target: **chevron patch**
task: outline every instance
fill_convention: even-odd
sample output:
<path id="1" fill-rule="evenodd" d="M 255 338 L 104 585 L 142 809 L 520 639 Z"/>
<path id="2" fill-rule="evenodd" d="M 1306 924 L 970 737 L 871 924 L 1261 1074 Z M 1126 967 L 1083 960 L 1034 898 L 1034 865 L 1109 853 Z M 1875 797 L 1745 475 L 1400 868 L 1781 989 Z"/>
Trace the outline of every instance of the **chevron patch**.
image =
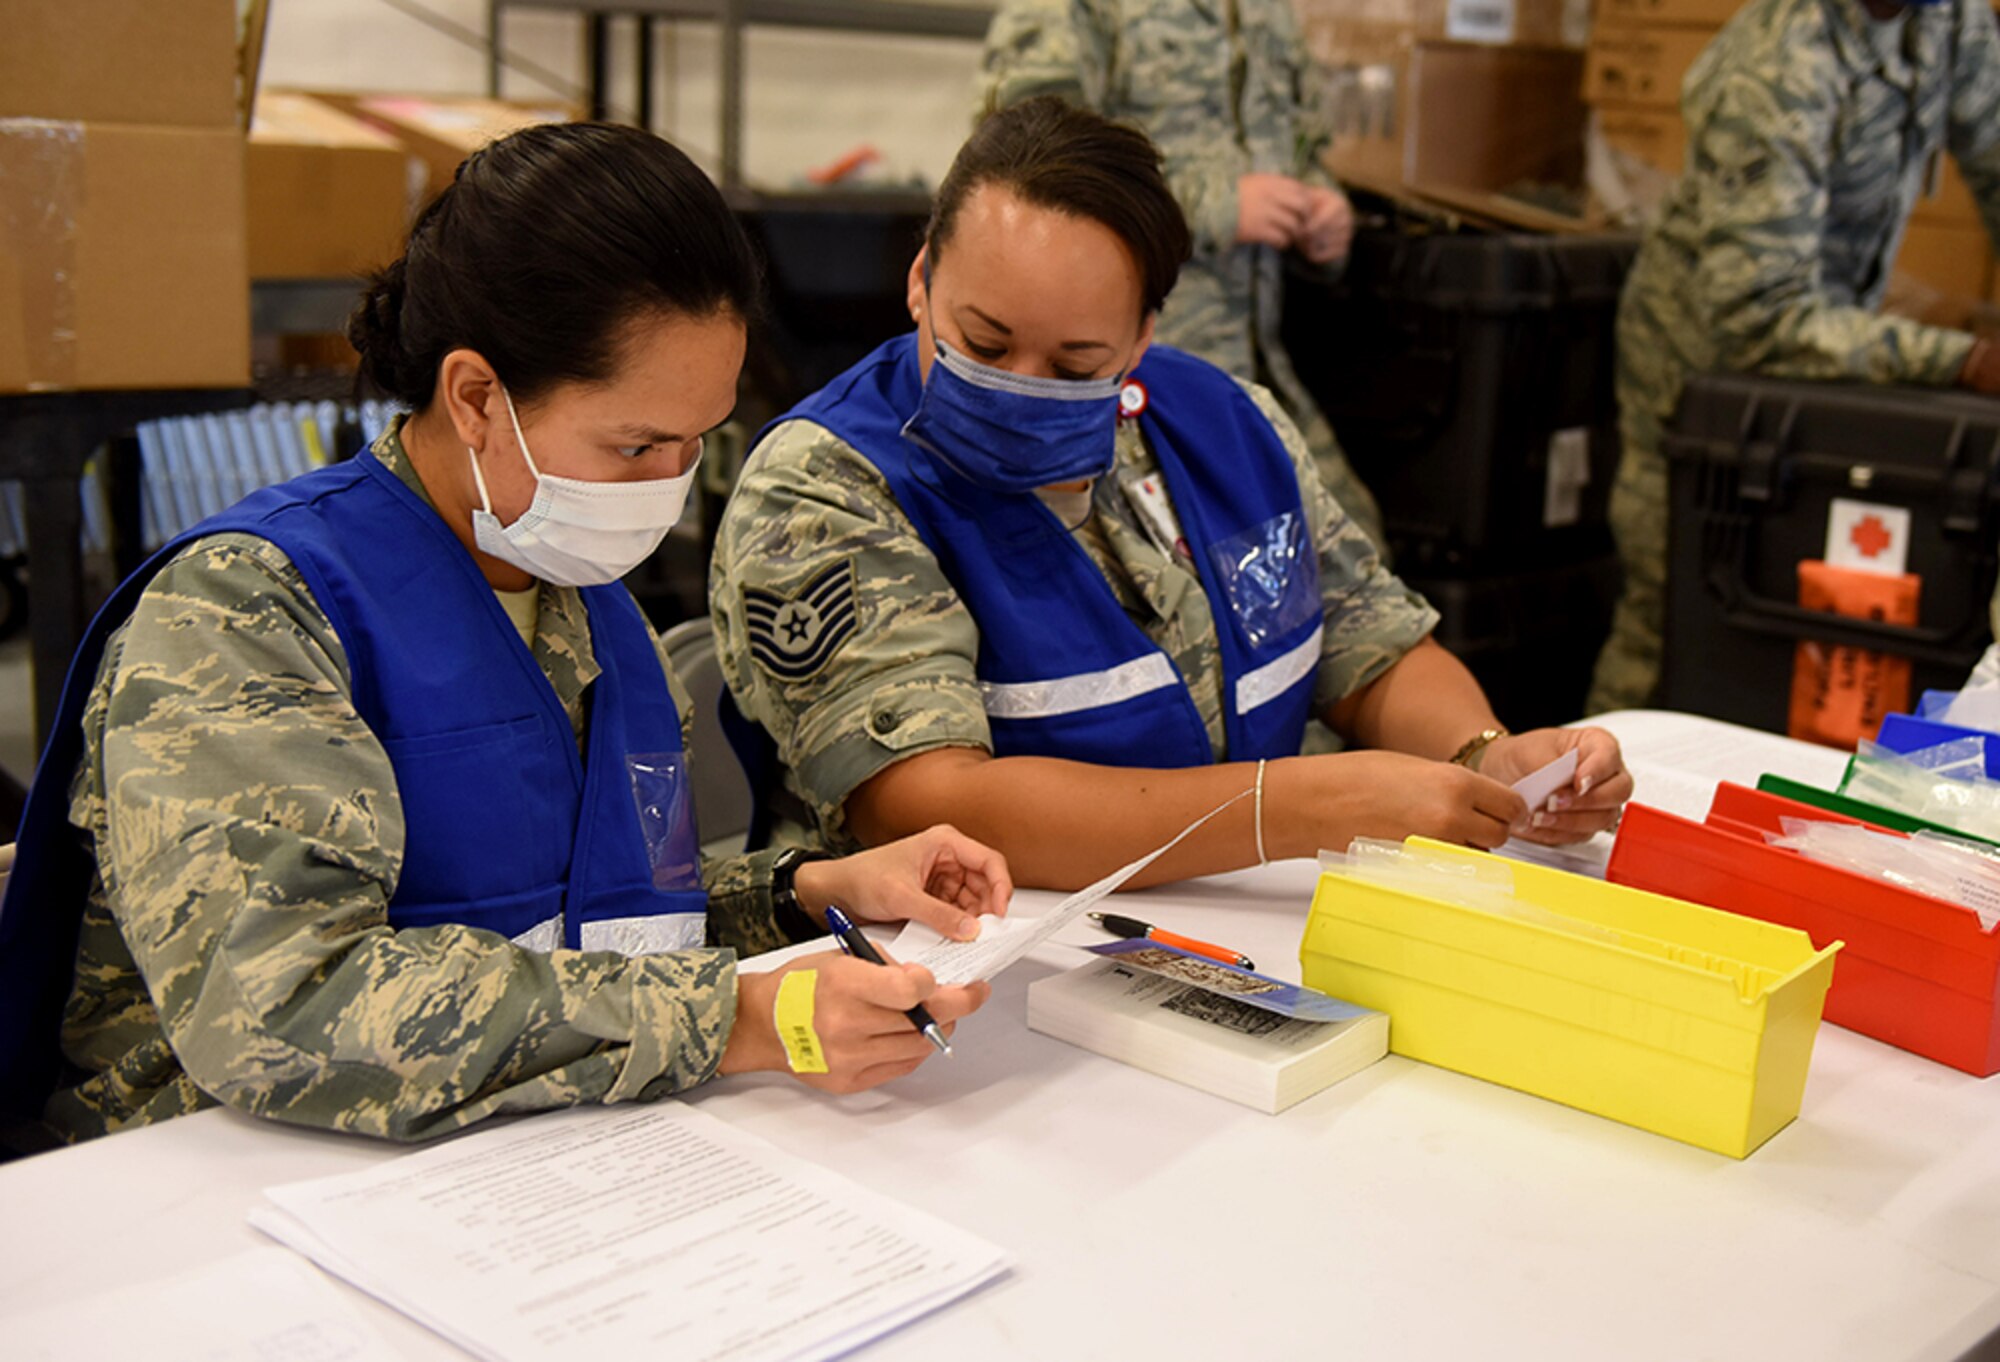
<path id="1" fill-rule="evenodd" d="M 818 673 L 857 628 L 854 567 L 851 557 L 820 570 L 790 595 L 747 586 L 742 590 L 751 656 L 772 676 L 786 682 L 802 681 Z"/>

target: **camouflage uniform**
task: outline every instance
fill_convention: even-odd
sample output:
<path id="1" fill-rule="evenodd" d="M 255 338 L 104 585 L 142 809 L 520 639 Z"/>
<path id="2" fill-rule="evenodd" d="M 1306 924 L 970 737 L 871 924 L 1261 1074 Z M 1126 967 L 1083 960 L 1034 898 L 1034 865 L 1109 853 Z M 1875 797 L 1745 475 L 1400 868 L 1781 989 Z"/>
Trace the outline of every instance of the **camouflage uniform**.
<path id="1" fill-rule="evenodd" d="M 2000 239 L 2000 49 L 1988 0 L 1950 0 L 1885 23 L 1873 22 L 1857 0 L 1753 0 L 1714 40 L 1687 75 L 1681 103 L 1690 138 L 1688 165 L 1639 254 L 1619 312 L 1617 383 L 1625 448 L 1610 507 L 1628 580 L 1610 639 L 1598 662 L 1590 703 L 1592 712 L 1646 704 L 1658 681 L 1664 608 L 1667 471 L 1659 440 L 1688 375 L 1708 371 L 1745 371 L 1792 378 L 1943 386 L 1955 382 L 1973 342 L 1970 335 L 1875 314 L 1927 167 L 1941 146 L 1950 150 L 1979 201 L 1988 231 Z"/>
<path id="2" fill-rule="evenodd" d="M 723 948 L 629 958 L 612 952 L 529 952 L 491 932 L 453 925 L 391 930 L 386 915 L 402 861 L 404 826 L 391 763 L 353 707 L 345 651 L 294 565 L 267 540 L 232 532 L 192 543 L 158 574 L 108 645 L 84 715 L 85 753 L 72 783 L 71 822 L 92 845 L 99 870 L 85 913 L 62 1039 L 66 1059 L 88 1076 L 52 1097 L 44 1120 L 61 1139 L 80 1139 L 225 1103 L 266 1118 L 401 1139 L 429 1137 L 492 1115 L 589 1102 L 655 1098 L 711 1077 L 735 1017 L 734 954 Z M 583 601 L 574 589 L 542 586 L 532 651 L 582 736 L 586 689 L 597 673 Z M 710 866 L 709 940 L 749 952 L 786 944 L 771 916 L 769 854 Z M 375 447 L 378 457 L 421 495 L 422 487 L 393 427 Z"/>
<path id="3" fill-rule="evenodd" d="M 1321 86 L 1298 35 L 1291 0 L 1039 0 L 1006 0 L 987 33 L 979 106 L 1001 108 L 1039 94 L 1054 94 L 1139 127 L 1164 156 L 1167 180 L 1188 219 L 1196 249 L 1158 320 L 1158 340 L 1201 356 L 1243 380 L 1269 386 L 1307 436 L 1324 481 L 1350 515 L 1379 544 L 1384 542 L 1377 502 L 1354 474 L 1330 427 L 1294 371 L 1280 336 L 1284 260 L 1276 249 L 1236 244 L 1239 178 L 1248 173 L 1275 173 L 1334 188 L 1319 159 L 1330 135 L 1320 110 Z"/>
<path id="4" fill-rule="evenodd" d="M 711 570 L 710 599 L 725 678 L 739 705 L 777 741 L 789 793 L 803 805 L 780 839 L 813 841 L 843 852 L 860 846 L 844 821 L 844 802 L 852 791 L 895 762 L 939 747 L 993 748 L 975 667 L 979 627 L 872 463 L 821 426 L 800 420 L 784 423 L 759 442 L 724 515 Z M 1049 497 L 1137 626 L 1175 661 L 1205 722 L 1217 762 L 1228 759 L 1223 720 L 1224 676 L 1209 600 L 1186 553 L 1148 523 L 1132 490 L 1147 479 L 1160 485 L 1159 467 L 1135 422 L 1119 422 L 1114 470 L 1094 483 L 1072 517 L 1061 497 Z M 1292 456 L 1318 555 L 1325 628 L 1313 702 L 1319 712 L 1373 680 L 1431 632 L 1438 616 L 1383 566 L 1374 547 L 1319 480 L 1306 442 L 1269 393 L 1250 389 Z M 752 628 L 745 593 L 801 600 L 826 573 L 850 571 L 855 612 L 834 638 L 801 640 L 789 653 L 819 659 L 806 675 L 780 678 L 764 661 L 784 642 Z"/>

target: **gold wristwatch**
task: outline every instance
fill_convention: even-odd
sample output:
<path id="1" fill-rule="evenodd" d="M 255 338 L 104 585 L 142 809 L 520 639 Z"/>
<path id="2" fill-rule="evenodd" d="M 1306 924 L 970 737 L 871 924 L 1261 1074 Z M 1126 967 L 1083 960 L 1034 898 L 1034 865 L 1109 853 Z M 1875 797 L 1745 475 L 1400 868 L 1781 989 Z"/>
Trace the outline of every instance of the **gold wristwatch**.
<path id="1" fill-rule="evenodd" d="M 1485 750 L 1495 741 L 1509 735 L 1507 730 L 1502 727 L 1491 727 L 1483 730 L 1463 744 L 1450 758 L 1450 762 L 1478 772 Z"/>

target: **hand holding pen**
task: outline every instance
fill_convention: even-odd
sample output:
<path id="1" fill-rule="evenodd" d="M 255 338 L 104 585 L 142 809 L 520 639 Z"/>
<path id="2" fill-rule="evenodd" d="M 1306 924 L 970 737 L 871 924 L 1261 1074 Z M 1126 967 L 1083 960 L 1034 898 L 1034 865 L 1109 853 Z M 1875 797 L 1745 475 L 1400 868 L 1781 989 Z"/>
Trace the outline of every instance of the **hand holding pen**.
<path id="1" fill-rule="evenodd" d="M 886 966 L 887 962 L 863 933 L 855 926 L 838 906 L 829 906 L 826 912 L 827 925 L 843 952 L 878 966 Z M 912 1024 L 941 1053 L 950 1056 L 953 1052 L 946 1035 L 922 1003 L 904 1011 Z"/>

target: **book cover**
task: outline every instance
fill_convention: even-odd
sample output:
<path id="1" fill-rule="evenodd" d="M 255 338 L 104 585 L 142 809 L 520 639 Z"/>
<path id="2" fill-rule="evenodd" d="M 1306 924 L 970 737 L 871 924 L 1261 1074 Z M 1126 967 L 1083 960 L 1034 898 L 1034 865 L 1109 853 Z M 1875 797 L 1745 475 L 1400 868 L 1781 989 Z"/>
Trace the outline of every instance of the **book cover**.
<path id="1" fill-rule="evenodd" d="M 1387 1015 L 1357 1008 L 1341 1020 L 1315 1021 L 1287 1017 L 1180 979 L 1136 969 L 1113 956 L 1031 984 L 1028 993 L 1028 1024 L 1032 1029 L 1155 1074 L 1275 1114 L 1376 1061 L 1388 1051 Z"/>

